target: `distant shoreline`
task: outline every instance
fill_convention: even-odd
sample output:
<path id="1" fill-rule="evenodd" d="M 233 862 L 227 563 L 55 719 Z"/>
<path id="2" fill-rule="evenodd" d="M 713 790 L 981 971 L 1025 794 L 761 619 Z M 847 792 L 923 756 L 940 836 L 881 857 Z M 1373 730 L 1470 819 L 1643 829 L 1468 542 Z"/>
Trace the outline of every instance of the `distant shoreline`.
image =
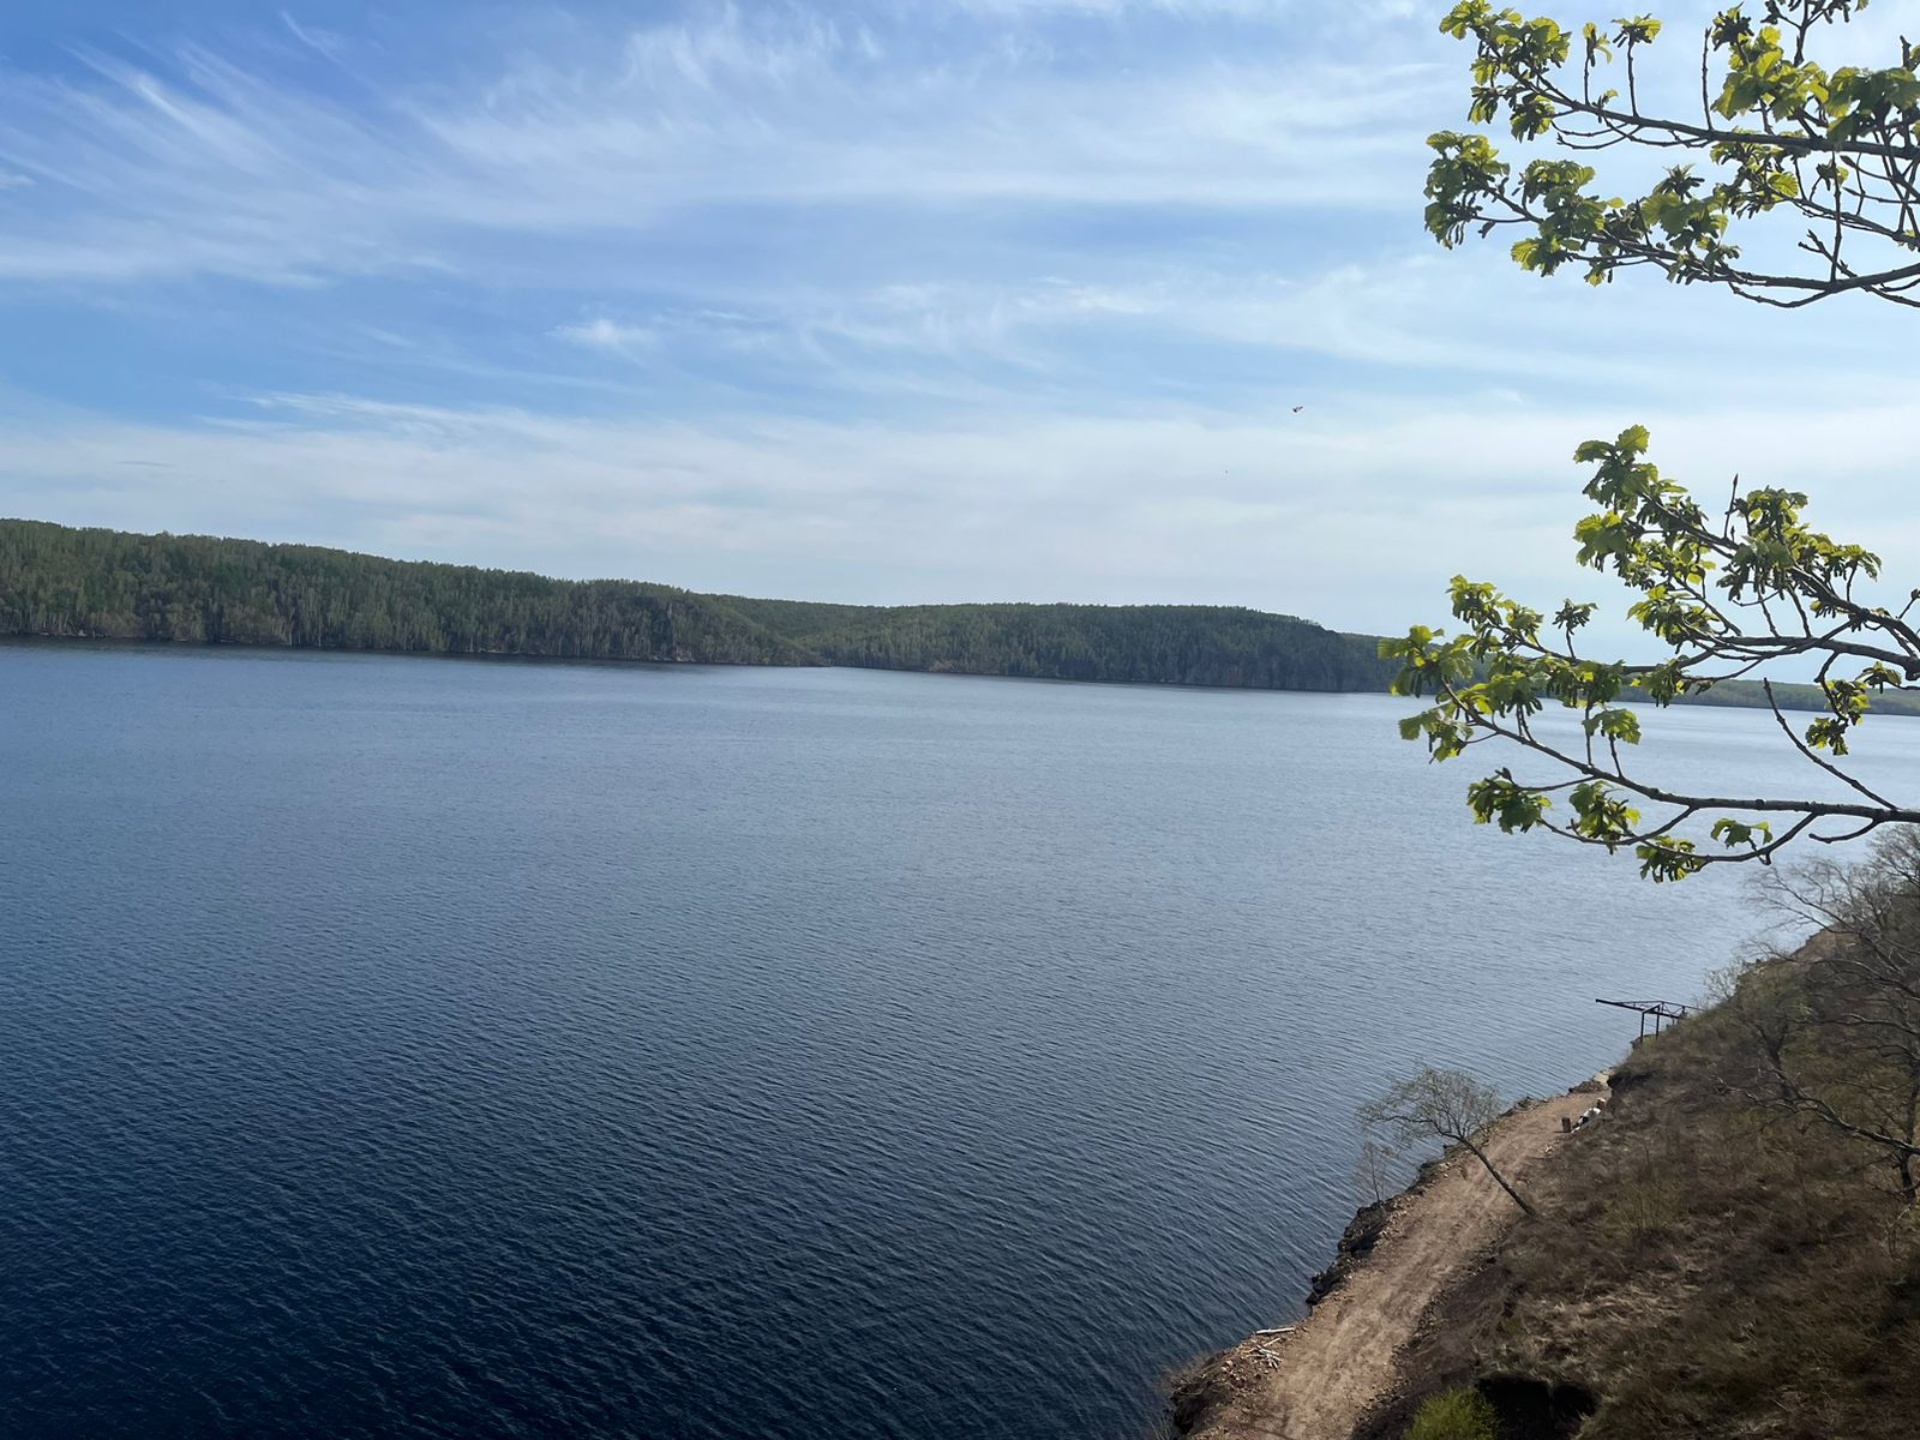
<path id="1" fill-rule="evenodd" d="M 0 634 L 406 653 L 454 653 L 579 660 L 848 667 L 1082 681 L 1339 693 L 1386 691 L 1394 671 L 1373 637 L 1343 635 L 1297 617 L 1228 606 L 1114 606 L 1011 603 L 874 607 L 705 594 L 634 580 L 581 581 L 234 539 L 78 529 L 25 520 L 0 520 Z"/>
<path id="2" fill-rule="evenodd" d="M 0 645 L 116 646 L 136 650 L 368 655 L 392 658 L 507 662 L 574 666 L 799 670 L 847 669 L 875 672 L 1167 690 L 1392 697 L 1389 688 L 1330 688 L 1262 686 L 1153 679 L 1099 679 L 964 669 L 946 664 L 922 668 L 813 659 L 781 661 L 670 657 L 569 655 L 510 650 L 435 650 L 218 640 L 182 640 L 87 634 L 52 634 L 0 631 Z M 1765 712 L 1769 706 L 1756 682 L 1730 682 L 1702 694 L 1676 699 L 1674 707 Z M 1821 713 L 1825 709 L 1812 685 L 1775 685 L 1779 708 L 1790 713 Z M 1920 691 L 1885 694 L 1875 697 L 1874 715 L 1907 718 L 1920 717 Z M 1629 693 L 1619 702 L 1631 708 L 1657 709 L 1646 697 Z M 1407 696 L 1410 706 L 1425 703 Z"/>
<path id="3" fill-rule="evenodd" d="M 401 660 L 464 662 L 586 668 L 680 670 L 848 671 L 961 680 L 988 680 L 1062 686 L 1238 694 L 1304 695 L 1380 699 L 1394 698 L 1388 690 L 1314 690 L 1142 680 L 1085 681 L 1069 678 L 944 669 L 917 670 L 825 662 L 800 663 L 548 655 L 528 652 L 434 651 L 287 645 L 255 642 L 153 640 L 112 636 L 0 633 L 0 648 L 114 649 L 157 654 L 218 654 L 280 656 L 357 656 Z"/>
<path id="4" fill-rule="evenodd" d="M 30 520 L 0 519 L 0 634 L 24 638 L 602 663 L 846 668 L 1159 687 L 1321 693 L 1389 693 L 1399 665 L 1380 656 L 1381 637 L 1338 632 L 1296 616 L 1228 606 L 1000 603 L 870 606 L 701 593 L 636 580 L 582 581 L 240 539 L 80 529 Z M 1753 681 L 1735 681 L 1676 703 L 1766 710 L 1767 694 Z M 1819 713 L 1828 707 L 1816 686 L 1790 683 L 1774 687 L 1781 708 Z M 1876 695 L 1878 713 L 1920 715 L 1920 691 Z"/>

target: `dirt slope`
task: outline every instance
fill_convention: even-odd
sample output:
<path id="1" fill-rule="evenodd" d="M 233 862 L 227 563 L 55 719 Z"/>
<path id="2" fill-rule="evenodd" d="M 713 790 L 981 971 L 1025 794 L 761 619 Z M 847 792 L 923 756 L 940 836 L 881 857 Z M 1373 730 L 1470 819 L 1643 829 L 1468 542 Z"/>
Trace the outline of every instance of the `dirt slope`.
<path id="1" fill-rule="evenodd" d="M 1253 1338 L 1210 1363 L 1205 1384 L 1223 1400 L 1193 1434 L 1199 1440 L 1348 1440 L 1369 1409 L 1397 1390 L 1402 1354 L 1413 1340 L 1423 1312 L 1461 1265 L 1494 1243 L 1519 1213 L 1477 1160 L 1465 1153 L 1446 1162 L 1426 1184 L 1400 1202 L 1372 1254 L 1289 1335 Z M 1485 1148 L 1502 1173 L 1522 1183 L 1530 1167 L 1562 1140 L 1562 1117 L 1575 1118 L 1593 1103 L 1593 1095 L 1572 1094 L 1517 1111 L 1502 1121 Z"/>

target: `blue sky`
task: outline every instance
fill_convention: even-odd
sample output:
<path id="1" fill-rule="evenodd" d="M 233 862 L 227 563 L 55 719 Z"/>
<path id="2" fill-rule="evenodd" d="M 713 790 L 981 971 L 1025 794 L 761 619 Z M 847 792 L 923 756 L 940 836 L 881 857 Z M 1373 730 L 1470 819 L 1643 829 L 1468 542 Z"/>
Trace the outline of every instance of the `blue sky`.
<path id="1" fill-rule="evenodd" d="M 1492 245 L 1446 254 L 1419 227 L 1425 135 L 1463 122 L 1466 54 L 1434 28 L 1442 6 L 1403 0 L 945 0 L 541 6 L 80 0 L 0 12 L 0 513 L 86 524 L 223 533 L 720 590 L 874 602 L 997 599 L 1238 602 L 1376 631 L 1435 616 L 1454 572 L 1507 581 L 1539 601 L 1605 592 L 1566 563 L 1580 477 L 1567 459 L 1578 440 L 1645 421 L 1668 468 L 1718 494 L 1732 475 L 1812 489 L 1830 526 L 1910 558 L 1908 319 L 1863 301 L 1788 317 L 1638 278 L 1599 292 L 1518 275 Z"/>

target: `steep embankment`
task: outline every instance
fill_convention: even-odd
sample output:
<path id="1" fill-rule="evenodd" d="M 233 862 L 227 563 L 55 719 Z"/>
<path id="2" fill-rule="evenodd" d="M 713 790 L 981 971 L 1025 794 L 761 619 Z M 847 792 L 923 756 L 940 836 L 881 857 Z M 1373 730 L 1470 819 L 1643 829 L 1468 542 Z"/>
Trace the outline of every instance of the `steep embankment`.
<path id="1" fill-rule="evenodd" d="M 1363 1210 L 1347 1233 L 1331 1286 L 1303 1321 L 1280 1332 L 1258 1335 L 1212 1360 L 1185 1381 L 1174 1399 L 1179 1432 L 1203 1440 L 1247 1440 L 1256 1436 L 1286 1440 L 1346 1440 L 1367 1416 L 1398 1399 L 1404 1392 L 1403 1364 L 1429 1306 L 1471 1261 L 1499 1239 L 1520 1214 L 1478 1161 L 1461 1151 L 1428 1168 L 1414 1188 L 1383 1205 Z M 1561 1121 L 1574 1119 L 1593 1102 L 1590 1094 L 1581 1093 L 1518 1109 L 1502 1120 L 1484 1147 L 1501 1173 L 1524 1185 L 1563 1138 Z"/>
<path id="2" fill-rule="evenodd" d="M 1920 1221 L 1902 1193 L 1897 1152 L 1862 1135 L 1915 1136 L 1920 1084 L 1920 916 L 1920 867 L 1873 917 L 1895 916 L 1872 954 L 1829 936 L 1746 974 L 1730 1001 L 1646 1042 L 1615 1072 L 1608 1118 L 1562 1139 L 1557 1120 L 1585 1097 L 1518 1111 L 1492 1139 L 1539 1211 L 1523 1217 L 1465 1162 L 1455 1160 L 1401 1201 L 1378 1243 L 1283 1345 L 1261 1336 L 1208 1363 L 1176 1398 L 1197 1435 L 1305 1440 L 1403 1440 L 1424 1403 L 1446 1392 L 1475 1388 L 1495 1405 L 1507 1440 L 1788 1440 L 1908 1440 L 1920 1411 Z"/>

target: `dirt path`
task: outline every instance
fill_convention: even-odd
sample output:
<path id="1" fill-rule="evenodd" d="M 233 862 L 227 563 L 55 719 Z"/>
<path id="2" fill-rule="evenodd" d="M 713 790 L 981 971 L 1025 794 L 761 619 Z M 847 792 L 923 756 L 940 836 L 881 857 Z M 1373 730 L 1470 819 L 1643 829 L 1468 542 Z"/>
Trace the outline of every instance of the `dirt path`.
<path id="1" fill-rule="evenodd" d="M 1394 1392 L 1401 1356 L 1414 1337 L 1423 1313 L 1458 1266 L 1491 1242 L 1520 1213 L 1475 1158 L 1463 1154 L 1450 1161 L 1424 1188 L 1401 1203 L 1370 1256 L 1289 1335 L 1251 1339 L 1215 1363 L 1216 1378 L 1238 1394 L 1194 1434 L 1197 1440 L 1347 1440 L 1374 1402 Z M 1485 1148 L 1495 1165 L 1516 1182 L 1562 1139 L 1561 1117 L 1578 1117 L 1595 1099 L 1594 1095 L 1566 1095 L 1517 1112 L 1502 1121 Z"/>

